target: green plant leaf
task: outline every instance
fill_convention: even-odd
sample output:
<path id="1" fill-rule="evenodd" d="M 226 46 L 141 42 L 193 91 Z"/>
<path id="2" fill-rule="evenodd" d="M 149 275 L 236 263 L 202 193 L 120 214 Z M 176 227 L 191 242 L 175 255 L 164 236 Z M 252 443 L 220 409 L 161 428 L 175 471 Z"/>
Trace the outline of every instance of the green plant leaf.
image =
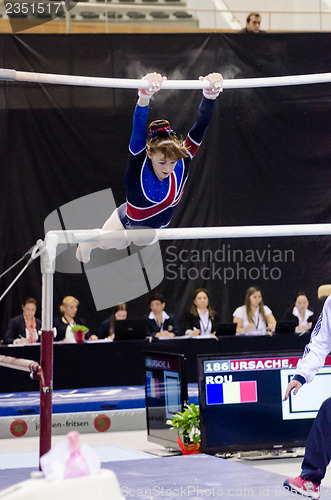
<path id="1" fill-rule="evenodd" d="M 89 330 L 86 326 L 82 325 L 78 325 L 78 324 L 76 325 L 71 328 L 72 332 L 79 331 L 79 330 L 83 332 L 88 332 Z"/>
<path id="2" fill-rule="evenodd" d="M 200 417 L 199 408 L 192 403 L 190 405 L 186 405 L 182 412 L 177 412 L 171 421 L 172 425 L 171 429 L 175 429 L 186 445 L 192 443 L 196 444 L 200 443 Z"/>

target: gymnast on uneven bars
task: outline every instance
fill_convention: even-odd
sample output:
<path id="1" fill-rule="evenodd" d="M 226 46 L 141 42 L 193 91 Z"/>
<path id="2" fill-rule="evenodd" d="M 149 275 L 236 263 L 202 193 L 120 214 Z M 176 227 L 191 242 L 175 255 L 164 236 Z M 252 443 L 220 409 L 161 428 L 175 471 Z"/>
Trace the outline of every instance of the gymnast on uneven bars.
<path id="1" fill-rule="evenodd" d="M 212 73 L 198 79 L 207 80 L 211 87 L 203 89 L 203 96 L 197 114 L 196 120 L 183 142 L 175 133 L 167 120 L 157 120 L 150 123 L 146 138 L 146 126 L 149 110 L 149 103 L 152 96 L 162 88 L 162 83 L 166 78 L 157 73 L 149 73 L 143 79 L 149 81 L 149 89 L 140 88 L 138 94 L 139 98 L 134 112 L 132 133 L 129 148 L 129 154 L 125 179 L 126 193 L 126 202 L 116 209 L 102 227 L 103 231 L 144 228 L 156 229 L 168 227 L 176 207 L 182 196 L 187 179 L 190 162 L 197 152 L 200 146 L 205 132 L 211 120 L 216 99 L 222 89 L 223 77 L 218 73 Z M 130 245 L 131 241 L 126 239 L 112 241 L 109 236 L 101 238 L 99 242 L 87 241 L 79 244 L 76 253 L 77 259 L 85 263 L 89 262 L 91 250 L 95 248 L 107 249 L 112 248 L 123 249 Z M 147 242 L 135 242 L 141 245 Z"/>

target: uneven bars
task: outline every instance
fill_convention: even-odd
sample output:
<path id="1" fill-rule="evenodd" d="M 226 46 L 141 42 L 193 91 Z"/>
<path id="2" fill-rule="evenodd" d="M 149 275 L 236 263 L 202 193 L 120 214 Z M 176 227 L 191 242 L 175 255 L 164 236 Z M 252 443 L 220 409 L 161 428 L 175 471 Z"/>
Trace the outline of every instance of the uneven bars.
<path id="1" fill-rule="evenodd" d="M 45 343 L 47 348 L 51 345 L 48 359 L 45 359 L 45 353 L 43 356 L 43 351 L 45 351 L 45 346 L 43 349 L 43 340 L 41 340 L 41 364 L 35 361 L 8 356 L 0 355 L 0 366 L 27 372 L 31 372 L 33 379 L 39 379 L 40 389 L 40 457 L 51 449 L 51 445 L 52 427 L 51 423 L 52 415 L 52 393 L 53 353 L 53 349 L 52 345 L 53 339 L 53 332 L 43 332 L 42 335 L 48 335 Z"/>
<path id="2" fill-rule="evenodd" d="M 11 69 L 0 69 L 0 80 L 63 85 L 115 88 L 129 88 L 133 89 L 144 88 L 148 88 L 149 84 L 146 80 L 136 79 L 110 78 L 80 76 L 29 72 L 18 71 Z M 331 82 L 331 73 L 314 74 L 258 78 L 234 79 L 224 79 L 223 84 L 223 89 L 249 88 L 277 86 L 299 85 Z M 162 89 L 204 89 L 210 86 L 209 82 L 205 80 L 202 81 L 198 80 L 166 80 L 162 82 Z"/>
<path id="3" fill-rule="evenodd" d="M 23 371 L 34 373 L 38 375 L 42 373 L 42 369 L 39 363 L 35 361 L 18 358 L 13 357 L 9 356 L 0 355 L 0 365 L 6 367 Z"/>
<path id="4" fill-rule="evenodd" d="M 231 238 L 259 237 L 304 236 L 331 235 L 331 223 L 323 224 L 278 225 L 256 226 L 243 226 L 209 227 L 174 228 L 156 229 L 139 229 L 108 231 L 102 231 L 101 229 L 85 230 L 49 231 L 46 235 L 45 242 L 47 247 L 53 247 L 59 244 L 74 244 L 85 241 L 99 241 L 100 237 L 113 239 L 144 240 L 169 240 L 192 239 L 208 239 Z"/>

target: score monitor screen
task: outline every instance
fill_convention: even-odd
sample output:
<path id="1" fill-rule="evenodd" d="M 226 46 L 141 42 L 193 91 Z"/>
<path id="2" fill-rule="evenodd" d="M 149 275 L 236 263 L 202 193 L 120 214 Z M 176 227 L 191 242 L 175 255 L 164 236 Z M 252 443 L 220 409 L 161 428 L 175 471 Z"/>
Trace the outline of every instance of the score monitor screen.
<path id="1" fill-rule="evenodd" d="M 296 395 L 292 393 L 285 403 L 283 399 L 288 383 L 293 377 L 297 363 L 301 357 L 302 353 L 281 354 L 277 355 L 252 354 L 240 356 L 198 355 L 199 388 L 199 400 L 201 420 L 201 450 L 206 453 L 218 453 L 236 451 L 270 449 L 285 449 L 304 446 L 312 423 L 323 401 L 331 396 L 331 356 L 327 357 L 323 368 L 321 368 L 311 383 L 303 385 Z"/>
<path id="2" fill-rule="evenodd" d="M 182 354 L 172 353 L 144 352 L 145 368 L 146 414 L 148 440 L 162 445 L 168 448 L 180 449 L 177 443 L 177 431 L 172 429 L 171 421 L 173 417 L 178 411 L 182 411 L 188 399 L 187 392 L 187 385 L 185 369 L 186 357 Z"/>

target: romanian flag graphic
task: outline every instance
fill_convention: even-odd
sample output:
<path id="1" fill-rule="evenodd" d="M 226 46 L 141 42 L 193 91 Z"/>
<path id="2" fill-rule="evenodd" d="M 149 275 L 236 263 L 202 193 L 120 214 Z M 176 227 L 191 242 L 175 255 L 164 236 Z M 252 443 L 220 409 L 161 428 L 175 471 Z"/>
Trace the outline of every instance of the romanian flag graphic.
<path id="1" fill-rule="evenodd" d="M 219 384 L 207 384 L 206 389 L 206 396 L 208 405 L 215 404 L 233 404 L 242 403 L 257 402 L 257 385 L 255 380 L 253 381 L 230 382 Z"/>
<path id="2" fill-rule="evenodd" d="M 159 384 L 159 380 L 156 378 L 150 377 L 152 378 L 147 378 L 147 396 L 150 397 L 154 398 L 158 398 L 160 397 Z"/>

